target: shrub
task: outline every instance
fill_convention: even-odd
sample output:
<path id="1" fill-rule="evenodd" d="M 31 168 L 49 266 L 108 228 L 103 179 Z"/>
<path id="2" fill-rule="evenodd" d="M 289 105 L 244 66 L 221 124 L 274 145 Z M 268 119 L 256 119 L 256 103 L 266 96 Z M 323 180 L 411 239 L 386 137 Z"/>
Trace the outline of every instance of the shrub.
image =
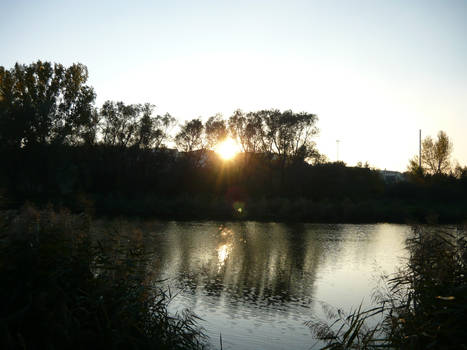
<path id="1" fill-rule="evenodd" d="M 0 311 L 0 347 L 6 349 L 24 348 L 31 349 L 76 348 L 155 349 L 195 349 L 204 347 L 205 336 L 196 325 L 196 317 L 188 312 L 181 315 L 170 315 L 166 309 L 171 298 L 170 294 L 153 287 L 146 268 L 148 255 L 143 248 L 141 235 L 133 234 L 129 239 L 101 242 L 94 240 L 90 233 L 90 221 L 88 217 L 72 215 L 65 211 L 57 213 L 50 209 L 39 211 L 26 205 L 18 214 L 3 213 L 0 218 L 0 274 L 2 285 L 0 296 L 3 305 Z"/>

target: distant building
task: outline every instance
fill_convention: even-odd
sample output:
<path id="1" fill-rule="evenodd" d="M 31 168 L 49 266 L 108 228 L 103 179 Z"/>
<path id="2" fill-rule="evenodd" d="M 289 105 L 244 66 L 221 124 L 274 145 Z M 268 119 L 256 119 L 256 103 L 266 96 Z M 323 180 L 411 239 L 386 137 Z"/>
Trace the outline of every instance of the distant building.
<path id="1" fill-rule="evenodd" d="M 397 171 L 381 170 L 380 169 L 380 174 L 385 182 L 386 183 L 396 183 L 401 182 L 406 180 L 406 176 L 402 173 Z"/>

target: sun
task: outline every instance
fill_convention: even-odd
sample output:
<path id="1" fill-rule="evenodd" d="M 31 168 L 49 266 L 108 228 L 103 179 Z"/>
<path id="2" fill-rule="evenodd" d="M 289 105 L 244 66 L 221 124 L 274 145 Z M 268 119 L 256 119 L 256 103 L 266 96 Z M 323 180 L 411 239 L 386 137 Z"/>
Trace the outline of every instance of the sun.
<path id="1" fill-rule="evenodd" d="M 215 151 L 221 158 L 225 160 L 229 160 L 235 157 L 235 155 L 239 152 L 239 148 L 237 143 L 232 139 L 230 138 L 226 138 L 225 140 L 220 143 L 215 147 Z"/>

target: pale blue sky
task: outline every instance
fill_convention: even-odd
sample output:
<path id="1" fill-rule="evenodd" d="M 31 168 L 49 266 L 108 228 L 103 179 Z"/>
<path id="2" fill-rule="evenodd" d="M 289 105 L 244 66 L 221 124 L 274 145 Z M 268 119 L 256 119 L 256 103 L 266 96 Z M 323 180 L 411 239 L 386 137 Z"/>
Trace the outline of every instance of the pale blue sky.
<path id="1" fill-rule="evenodd" d="M 90 83 L 96 90 L 99 104 L 108 99 L 119 100 L 129 103 L 150 102 L 156 105 L 159 113 L 169 112 L 180 120 L 201 116 L 206 118 L 220 111 L 227 117 L 238 107 L 246 111 L 268 108 L 291 109 L 319 114 L 321 134 L 317 140 L 318 148 L 332 160 L 336 160 L 336 139 L 340 140 L 340 159 L 352 165 L 361 160 L 383 169 L 404 170 L 410 157 L 417 153 L 419 127 L 424 135 L 436 135 L 438 130 L 445 130 L 454 142 L 454 158 L 467 166 L 467 56 L 467 1 L 376 1 L 251 1 L 41 1 L 1 0 L 0 29 L 2 35 L 0 65 L 10 68 L 15 62 L 30 63 L 38 59 L 68 64 L 80 62 L 88 66 Z"/>

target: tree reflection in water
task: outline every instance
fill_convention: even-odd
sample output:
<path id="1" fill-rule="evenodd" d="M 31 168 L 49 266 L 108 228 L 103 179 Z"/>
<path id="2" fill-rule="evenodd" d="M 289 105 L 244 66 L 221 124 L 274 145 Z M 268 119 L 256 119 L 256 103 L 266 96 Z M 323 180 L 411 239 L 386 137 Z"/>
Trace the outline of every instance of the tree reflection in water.
<path id="1" fill-rule="evenodd" d="M 403 246 L 404 226 L 390 225 L 329 225 L 234 222 L 221 224 L 213 222 L 172 222 L 153 229 L 152 242 L 154 253 L 154 279 L 180 291 L 172 306 L 174 310 L 189 308 L 205 320 L 203 324 L 214 339 L 218 339 L 220 331 L 227 344 L 230 338 L 233 348 L 249 348 L 250 344 L 264 348 L 265 344 L 274 343 L 266 348 L 283 347 L 287 344 L 294 344 L 293 348 L 308 348 L 312 343 L 310 332 L 304 325 L 312 313 L 319 312 L 314 302 L 323 300 L 334 304 L 336 300 L 358 304 L 372 292 L 368 284 L 376 262 L 395 269 L 399 246 Z M 261 346 L 257 344 L 250 333 L 254 329 L 255 336 L 265 340 Z M 397 238 L 394 244 L 390 245 L 391 236 Z M 389 259 L 386 264 L 381 259 Z"/>

